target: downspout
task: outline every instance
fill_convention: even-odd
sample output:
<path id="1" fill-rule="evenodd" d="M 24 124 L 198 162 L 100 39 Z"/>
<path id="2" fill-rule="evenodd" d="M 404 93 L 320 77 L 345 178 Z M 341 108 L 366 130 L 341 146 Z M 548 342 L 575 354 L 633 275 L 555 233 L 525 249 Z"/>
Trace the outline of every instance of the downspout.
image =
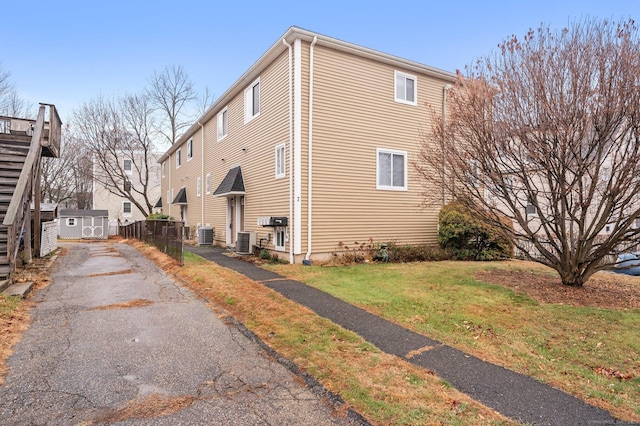
<path id="1" fill-rule="evenodd" d="M 446 189 L 446 179 L 447 169 L 446 162 L 447 160 L 445 146 L 445 136 L 443 132 L 442 148 L 443 150 L 443 182 L 442 187 L 443 206 L 447 204 Z M 443 130 L 446 130 L 446 111 L 447 95 L 447 91 L 452 88 L 452 84 L 446 84 L 443 88 L 443 104 L 442 108 L 443 126 Z"/>
<path id="2" fill-rule="evenodd" d="M 283 37 L 282 41 L 288 48 L 288 63 L 289 67 L 288 77 L 289 99 L 289 143 L 290 153 L 289 157 L 290 161 L 289 186 L 289 216 L 291 220 L 290 224 L 293 224 L 293 153 L 292 132 L 293 134 L 292 126 L 293 128 L 292 117 L 293 113 L 292 106 L 292 52 L 292 46 Z M 294 263 L 293 244 L 293 239 L 290 235 L 289 240 L 290 244 L 289 257 L 289 261 L 292 265 Z"/>
<path id="3" fill-rule="evenodd" d="M 297 38 L 294 42 L 293 55 L 293 144 L 294 157 L 293 159 L 294 173 L 293 179 L 294 185 L 294 214 L 293 239 L 294 255 L 298 255 L 302 253 L 301 249 L 302 209 L 301 203 L 302 195 L 302 94 L 302 44 L 301 39 Z"/>
<path id="4" fill-rule="evenodd" d="M 312 158 L 313 136 L 312 128 L 313 124 L 313 93 L 314 71 L 314 47 L 317 42 L 317 36 L 314 36 L 313 40 L 310 46 L 309 95 L 308 120 L 308 201 L 307 212 L 308 220 L 307 229 L 308 227 L 307 243 L 308 249 L 305 258 L 308 262 L 312 251 Z"/>
<path id="5" fill-rule="evenodd" d="M 198 120 L 197 124 L 201 126 L 201 179 L 200 183 L 201 203 L 201 227 L 205 227 L 204 218 L 205 214 L 205 210 L 204 201 L 206 192 L 205 189 L 206 183 L 204 177 L 204 125 L 199 122 Z"/>

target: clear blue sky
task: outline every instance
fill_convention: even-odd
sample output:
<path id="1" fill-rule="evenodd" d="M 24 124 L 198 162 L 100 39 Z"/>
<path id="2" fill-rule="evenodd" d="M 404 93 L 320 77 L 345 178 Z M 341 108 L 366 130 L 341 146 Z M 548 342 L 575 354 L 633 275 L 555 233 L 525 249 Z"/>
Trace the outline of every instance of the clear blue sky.
<path id="1" fill-rule="evenodd" d="M 0 64 L 8 71 L 21 96 L 34 103 L 56 103 L 63 119 L 81 104 L 99 95 L 108 97 L 141 91 L 154 70 L 160 71 L 168 64 L 182 65 L 200 91 L 207 87 L 217 98 L 292 25 L 329 36 L 453 72 L 492 50 L 506 37 L 512 34 L 520 36 L 543 23 L 559 28 L 581 18 L 640 19 L 640 3 L 636 0 L 538 0 L 526 2 L 490 1 L 373 0 L 365 1 L 267 1 L 166 0 L 52 1 L 33 0 L 24 2 L 13 0 L 0 5 L 2 41 Z"/>

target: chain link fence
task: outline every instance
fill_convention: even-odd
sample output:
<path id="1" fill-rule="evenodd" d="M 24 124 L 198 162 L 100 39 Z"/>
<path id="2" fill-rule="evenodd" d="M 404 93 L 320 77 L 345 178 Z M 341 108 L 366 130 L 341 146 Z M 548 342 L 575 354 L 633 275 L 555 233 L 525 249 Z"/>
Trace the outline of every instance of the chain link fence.
<path id="1" fill-rule="evenodd" d="M 124 238 L 134 238 L 145 242 L 154 246 L 179 262 L 180 266 L 184 266 L 184 235 L 185 231 L 184 222 L 165 220 L 144 220 L 125 225 L 120 225 L 119 230 L 119 235 Z"/>

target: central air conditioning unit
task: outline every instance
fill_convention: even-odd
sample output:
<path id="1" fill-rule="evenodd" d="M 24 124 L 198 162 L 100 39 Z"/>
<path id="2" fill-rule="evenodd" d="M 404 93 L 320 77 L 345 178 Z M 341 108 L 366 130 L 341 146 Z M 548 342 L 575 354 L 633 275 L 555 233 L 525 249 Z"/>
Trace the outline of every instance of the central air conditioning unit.
<path id="1" fill-rule="evenodd" d="M 211 245 L 213 244 L 214 236 L 214 231 L 212 227 L 200 227 L 198 230 L 198 244 L 201 245 Z"/>
<path id="2" fill-rule="evenodd" d="M 253 248 L 256 244 L 257 237 L 256 232 L 248 231 L 250 232 L 238 232 L 238 235 L 236 245 L 236 252 L 240 254 L 247 254 L 252 253 Z"/>

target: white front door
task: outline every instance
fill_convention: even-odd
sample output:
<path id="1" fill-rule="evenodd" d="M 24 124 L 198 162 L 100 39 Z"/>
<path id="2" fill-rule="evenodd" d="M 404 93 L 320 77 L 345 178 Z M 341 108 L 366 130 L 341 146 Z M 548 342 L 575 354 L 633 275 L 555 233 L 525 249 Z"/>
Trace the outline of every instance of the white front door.
<path id="1" fill-rule="evenodd" d="M 226 238 L 226 242 L 227 246 L 235 246 L 237 238 L 237 233 L 244 231 L 244 196 L 233 196 L 231 197 L 227 197 L 227 218 L 226 227 L 227 231 Z"/>

